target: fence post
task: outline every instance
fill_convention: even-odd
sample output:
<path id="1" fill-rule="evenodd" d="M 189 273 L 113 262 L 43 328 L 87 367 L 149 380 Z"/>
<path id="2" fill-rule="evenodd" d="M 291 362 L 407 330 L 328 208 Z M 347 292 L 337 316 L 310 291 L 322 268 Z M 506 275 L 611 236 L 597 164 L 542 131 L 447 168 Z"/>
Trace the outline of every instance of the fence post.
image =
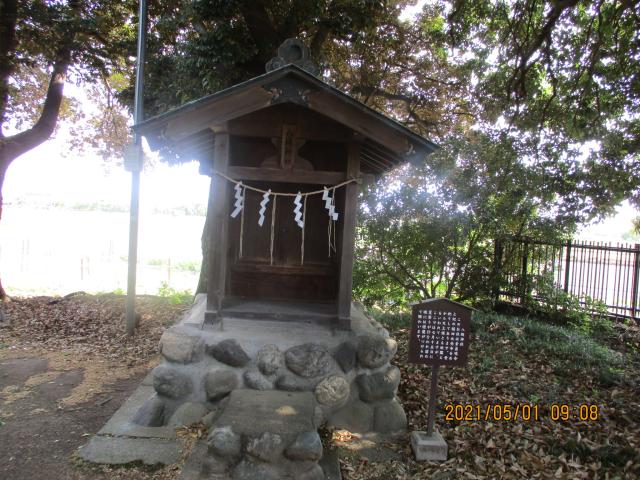
<path id="1" fill-rule="evenodd" d="M 565 262 L 564 283 L 563 288 L 566 294 L 568 293 L 569 287 L 569 280 L 571 261 L 571 253 L 572 241 L 568 239 L 567 243 L 566 256 Z"/>
<path id="2" fill-rule="evenodd" d="M 640 244 L 635 244 L 634 261 L 634 266 L 632 280 L 632 289 L 631 310 L 632 318 L 637 319 L 638 310 L 639 310 L 638 300 L 638 296 L 640 279 Z"/>
<path id="3" fill-rule="evenodd" d="M 525 306 L 526 300 L 526 296 L 528 289 L 528 280 L 527 276 L 528 264 L 528 242 L 524 239 L 523 246 L 522 266 L 521 275 L 521 286 L 520 297 L 521 305 Z"/>

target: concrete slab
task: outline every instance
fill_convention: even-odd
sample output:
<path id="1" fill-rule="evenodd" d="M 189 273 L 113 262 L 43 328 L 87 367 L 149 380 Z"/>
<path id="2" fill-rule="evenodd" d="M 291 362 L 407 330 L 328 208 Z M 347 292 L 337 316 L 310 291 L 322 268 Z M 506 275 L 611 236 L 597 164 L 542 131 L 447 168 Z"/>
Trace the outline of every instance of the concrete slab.
<path id="1" fill-rule="evenodd" d="M 239 389 L 231 392 L 228 404 L 224 411 L 214 424 L 216 426 L 231 426 L 236 433 L 257 436 L 265 432 L 275 433 L 286 439 L 291 439 L 302 432 L 315 430 L 314 423 L 314 414 L 315 400 L 312 392 L 287 392 L 274 390 L 260 391 L 245 389 Z"/>
<path id="2" fill-rule="evenodd" d="M 227 339 L 236 339 L 249 356 L 253 358 L 261 347 L 267 344 L 277 344 L 282 351 L 294 346 L 310 342 L 318 343 L 333 349 L 343 342 L 354 338 L 354 333 L 332 329 L 322 325 L 283 321 L 255 320 L 236 318 L 226 318 L 216 326 L 206 325 L 202 331 L 198 325 L 190 323 L 182 323 L 172 328 L 181 333 L 192 336 L 199 336 L 208 345 L 216 344 Z"/>
<path id="3" fill-rule="evenodd" d="M 333 347 L 357 335 L 376 334 L 388 337 L 388 332 L 377 322 L 365 314 L 361 305 L 353 302 L 351 310 L 351 331 L 343 331 L 320 323 L 297 321 L 238 318 L 233 316 L 234 309 L 239 311 L 245 308 L 256 310 L 264 309 L 282 311 L 284 319 L 292 315 L 306 318 L 310 307 L 306 305 L 265 303 L 261 305 L 253 305 L 246 307 L 241 304 L 231 307 L 224 315 L 222 321 L 214 325 L 207 324 L 202 328 L 206 306 L 206 294 L 198 294 L 192 307 L 178 323 L 175 328 L 184 334 L 201 337 L 208 344 L 215 343 L 230 338 L 237 338 L 249 355 L 255 354 L 260 345 L 271 343 L 277 344 L 283 349 L 310 341 Z M 326 317 L 330 310 L 323 311 L 321 307 L 318 314 Z M 252 344 L 257 346 L 252 349 Z"/>
<path id="4" fill-rule="evenodd" d="M 424 432 L 416 431 L 411 433 L 411 444 L 415 457 L 417 461 L 447 461 L 448 448 L 447 444 L 439 432 L 435 431 L 430 437 Z"/>
<path id="5" fill-rule="evenodd" d="M 181 453 L 176 441 L 150 438 L 144 439 L 102 436 L 94 436 L 88 444 L 80 448 L 79 453 L 80 457 L 87 461 L 95 463 L 118 465 L 139 461 L 147 465 L 164 464 L 173 464 L 179 460 Z"/>

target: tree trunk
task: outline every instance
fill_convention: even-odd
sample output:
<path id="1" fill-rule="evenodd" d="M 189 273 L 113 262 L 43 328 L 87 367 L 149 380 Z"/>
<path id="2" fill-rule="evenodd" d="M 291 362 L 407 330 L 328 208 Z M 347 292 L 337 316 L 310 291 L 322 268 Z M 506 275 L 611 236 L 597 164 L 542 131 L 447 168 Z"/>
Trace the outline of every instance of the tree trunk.
<path id="1" fill-rule="evenodd" d="M 207 208 L 206 217 L 201 239 L 202 256 L 202 260 L 198 284 L 196 291 L 196 295 L 200 293 L 207 293 L 208 286 L 207 283 L 207 276 L 209 260 L 209 226 L 211 222 L 212 210 L 213 209 Z M 211 198 L 209 198 L 207 204 L 207 205 L 211 205 Z M 212 195 L 211 189 L 209 189 L 209 197 Z"/>

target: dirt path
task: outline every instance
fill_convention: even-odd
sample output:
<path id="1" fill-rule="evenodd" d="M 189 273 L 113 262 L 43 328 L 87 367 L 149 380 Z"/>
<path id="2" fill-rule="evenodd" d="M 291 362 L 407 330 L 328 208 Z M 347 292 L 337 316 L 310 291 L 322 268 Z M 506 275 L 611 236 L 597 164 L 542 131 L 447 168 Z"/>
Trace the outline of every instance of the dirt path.
<path id="1" fill-rule="evenodd" d="M 91 434 L 97 432 L 140 382 L 146 372 L 135 369 L 129 378 L 122 378 L 110 384 L 106 384 L 87 401 L 68 405 L 64 402 L 82 383 L 85 376 L 84 369 L 60 370 L 51 367 L 49 359 L 32 357 L 0 359 L 0 423 L 0 468 L 0 478 L 16 480 L 89 479 L 104 477 L 100 474 L 75 469 L 70 459 L 77 448 L 88 441 Z"/>

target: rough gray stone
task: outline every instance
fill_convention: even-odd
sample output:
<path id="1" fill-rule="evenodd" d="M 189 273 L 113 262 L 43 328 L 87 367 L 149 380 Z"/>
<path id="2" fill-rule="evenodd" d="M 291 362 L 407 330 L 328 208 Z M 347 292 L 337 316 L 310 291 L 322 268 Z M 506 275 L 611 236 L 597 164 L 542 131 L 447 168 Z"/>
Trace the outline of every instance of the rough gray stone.
<path id="1" fill-rule="evenodd" d="M 283 447 L 283 442 L 280 435 L 268 432 L 264 432 L 260 437 L 250 440 L 247 445 L 246 450 L 248 454 L 256 458 L 265 462 L 273 462 L 282 453 Z"/>
<path id="2" fill-rule="evenodd" d="M 240 345 L 235 339 L 228 339 L 220 342 L 214 346 L 207 347 L 207 352 L 219 361 L 228 365 L 235 367 L 243 367 L 250 361 L 249 357 Z"/>
<path id="3" fill-rule="evenodd" d="M 201 338 L 187 335 L 172 330 L 168 330 L 163 333 L 159 345 L 159 350 L 167 361 L 185 364 L 200 361 L 204 348 L 204 343 Z"/>
<path id="4" fill-rule="evenodd" d="M 256 370 L 247 370 L 244 374 L 244 378 L 246 385 L 252 389 L 257 390 L 269 390 L 274 388 L 273 382 L 264 376 L 260 371 Z"/>
<path id="5" fill-rule="evenodd" d="M 407 420 L 406 415 L 402 407 L 396 399 L 375 407 L 374 414 L 374 431 L 381 433 L 393 433 L 405 431 L 407 427 Z"/>
<path id="6" fill-rule="evenodd" d="M 188 426 L 201 420 L 210 410 L 200 403 L 190 402 L 186 402 L 179 406 L 172 416 L 168 423 L 169 426 L 173 427 Z"/>
<path id="7" fill-rule="evenodd" d="M 190 378 L 184 374 L 169 366 L 162 363 L 153 370 L 153 384 L 154 388 L 158 394 L 175 399 L 181 398 L 192 392 L 192 383 Z"/>
<path id="8" fill-rule="evenodd" d="M 391 366 L 385 371 L 372 374 L 363 374 L 358 376 L 356 380 L 360 390 L 360 398 L 367 402 L 375 402 L 381 400 L 390 399 L 394 398 L 396 392 L 400 381 L 400 371 L 396 366 Z"/>
<path id="9" fill-rule="evenodd" d="M 327 426 L 339 429 L 344 429 L 352 432 L 361 433 L 371 432 L 373 426 L 374 410 L 372 406 L 359 400 L 355 400 L 331 415 L 327 421 Z"/>
<path id="10" fill-rule="evenodd" d="M 323 380 L 316 386 L 315 393 L 317 401 L 323 405 L 332 406 L 337 406 L 343 403 L 348 397 L 350 392 L 350 388 L 349 384 L 344 377 L 334 375 Z"/>
<path id="11" fill-rule="evenodd" d="M 310 378 L 326 375 L 330 372 L 332 365 L 332 358 L 326 348 L 318 344 L 312 343 L 305 344 L 293 347 L 286 351 L 285 356 L 286 364 L 289 369 L 295 373 L 303 377 Z"/>
<path id="12" fill-rule="evenodd" d="M 340 366 L 344 373 L 349 373 L 355 367 L 356 359 L 356 350 L 354 346 L 351 342 L 344 342 L 340 344 L 334 353 L 334 357 L 337 362 Z"/>
<path id="13" fill-rule="evenodd" d="M 225 427 L 219 427 L 213 430 L 209 435 L 207 441 L 209 448 L 209 452 L 224 458 L 230 458 L 230 459 L 239 457 L 241 453 L 241 436 L 235 433 L 229 425 Z"/>
<path id="14" fill-rule="evenodd" d="M 164 413 L 165 403 L 156 395 L 154 395 L 142 405 L 135 414 L 132 420 L 137 425 L 152 427 L 159 427 L 164 425 Z"/>
<path id="15" fill-rule="evenodd" d="M 397 349 L 397 343 L 395 340 L 376 335 L 366 335 L 360 338 L 357 353 L 358 360 L 363 367 L 370 368 L 377 368 L 382 366 L 386 363 L 390 361 L 395 354 Z"/>
<path id="16" fill-rule="evenodd" d="M 301 391 L 308 390 L 309 386 L 302 382 L 293 375 L 286 374 L 279 377 L 276 382 L 276 385 L 278 389 L 286 391 Z"/>
<path id="17" fill-rule="evenodd" d="M 320 465 L 316 465 L 309 470 L 300 474 L 295 478 L 298 480 L 325 480 L 325 475 L 323 469 Z"/>
<path id="18" fill-rule="evenodd" d="M 208 399 L 212 401 L 218 400 L 225 396 L 238 387 L 239 382 L 236 374 L 228 370 L 216 369 L 208 372 L 205 377 L 205 389 Z"/>
<path id="19" fill-rule="evenodd" d="M 316 431 L 310 431 L 308 432 L 304 432 L 298 435 L 292 444 L 288 446 L 285 452 L 285 456 L 291 460 L 306 461 L 319 461 L 322 456 L 323 448 L 320 436 Z"/>
<path id="20" fill-rule="evenodd" d="M 280 480 L 281 477 L 276 469 L 269 465 L 254 462 L 245 458 L 234 468 L 232 475 L 232 480 Z"/>
<path id="21" fill-rule="evenodd" d="M 257 354 L 257 364 L 259 369 L 263 374 L 268 375 L 275 374 L 280 367 L 284 364 L 284 358 L 282 353 L 277 346 L 273 344 L 269 344 L 262 347 Z"/>

